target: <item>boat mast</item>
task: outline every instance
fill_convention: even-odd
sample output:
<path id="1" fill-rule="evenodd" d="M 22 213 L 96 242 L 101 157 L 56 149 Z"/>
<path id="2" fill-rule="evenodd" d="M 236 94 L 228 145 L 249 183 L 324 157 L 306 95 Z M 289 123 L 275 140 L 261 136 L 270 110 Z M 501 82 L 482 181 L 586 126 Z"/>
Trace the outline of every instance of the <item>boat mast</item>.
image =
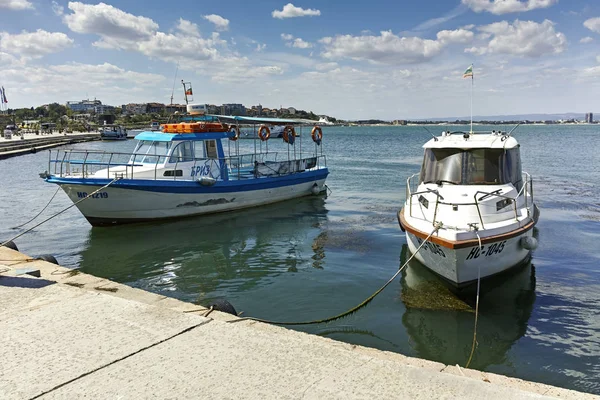
<path id="1" fill-rule="evenodd" d="M 473 134 L 473 91 L 474 81 L 473 64 L 471 64 L 471 76 L 472 80 L 471 87 L 471 98 L 470 103 L 471 101 L 470 107 L 471 113 L 470 120 L 470 134 Z"/>
<path id="2" fill-rule="evenodd" d="M 170 105 L 174 105 L 173 104 L 174 91 L 175 85 L 178 69 L 179 63 L 177 63 L 176 68 L 176 70 L 173 83 L 172 92 L 170 99 Z"/>

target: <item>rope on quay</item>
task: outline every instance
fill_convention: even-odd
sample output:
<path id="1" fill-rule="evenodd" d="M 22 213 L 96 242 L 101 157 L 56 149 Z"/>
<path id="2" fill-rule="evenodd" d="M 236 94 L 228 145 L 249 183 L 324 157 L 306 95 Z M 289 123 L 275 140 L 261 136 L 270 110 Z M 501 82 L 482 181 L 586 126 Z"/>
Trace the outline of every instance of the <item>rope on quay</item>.
<path id="1" fill-rule="evenodd" d="M 48 207 L 53 200 L 60 189 L 60 186 L 58 186 L 57 189 L 54 194 L 44 208 L 35 216 L 31 219 L 24 223 L 11 228 L 9 229 L 17 229 L 26 225 L 34 220 L 42 214 L 44 210 Z"/>
<path id="2" fill-rule="evenodd" d="M 368 304 L 379 294 L 406 268 L 408 264 L 420 250 L 429 240 L 433 234 L 437 232 L 441 228 L 442 224 L 437 222 L 434 229 L 410 257 L 388 281 L 380 288 L 370 296 L 358 305 L 338 315 L 328 318 L 310 321 L 298 322 L 290 322 L 272 321 L 264 319 L 251 317 L 246 317 L 228 321 L 229 323 L 233 323 L 241 321 L 249 320 L 271 324 L 276 325 L 307 325 L 324 323 L 333 321 L 354 313 Z"/>
<path id="3" fill-rule="evenodd" d="M 478 312 L 479 305 L 480 285 L 480 262 L 478 265 L 477 292 L 476 297 L 475 322 L 474 323 L 474 330 L 472 346 L 471 352 L 468 360 L 464 368 L 468 368 L 472 360 L 473 355 L 475 349 L 478 344 L 476 338 L 477 334 Z M 479 249 L 481 249 L 481 239 L 477 230 L 475 230 L 478 239 Z"/>
<path id="4" fill-rule="evenodd" d="M 13 241 L 18 238 L 29 232 L 48 221 L 59 215 L 80 203 L 86 200 L 95 194 L 106 188 L 122 178 L 119 177 L 112 180 L 112 181 L 91 193 L 69 206 L 32 227 L 22 232 L 16 236 L 0 244 L 2 246 L 11 241 Z"/>

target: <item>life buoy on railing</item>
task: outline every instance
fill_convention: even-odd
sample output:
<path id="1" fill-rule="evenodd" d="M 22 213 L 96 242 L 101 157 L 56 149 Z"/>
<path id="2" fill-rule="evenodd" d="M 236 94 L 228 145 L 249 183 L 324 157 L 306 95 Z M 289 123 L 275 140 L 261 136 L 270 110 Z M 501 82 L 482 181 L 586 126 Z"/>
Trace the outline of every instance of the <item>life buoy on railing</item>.
<path id="1" fill-rule="evenodd" d="M 262 142 L 263 141 L 267 141 L 270 137 L 271 134 L 270 131 L 269 127 L 265 125 L 261 125 L 258 132 L 258 135 Z"/>
<path id="2" fill-rule="evenodd" d="M 233 132 L 235 135 L 233 137 L 229 137 L 230 140 L 234 141 L 238 140 L 238 139 L 240 135 L 240 131 L 239 126 L 235 125 L 232 125 L 230 129 L 230 132 Z"/>
<path id="3" fill-rule="evenodd" d="M 283 135 L 283 140 L 287 143 L 291 145 L 293 145 L 294 144 L 296 135 L 294 127 L 290 125 L 289 125 L 284 128 Z"/>
<path id="4" fill-rule="evenodd" d="M 314 127 L 311 132 L 311 136 L 313 141 L 318 145 L 320 145 L 322 140 L 323 135 L 322 130 L 319 126 L 314 126 Z"/>

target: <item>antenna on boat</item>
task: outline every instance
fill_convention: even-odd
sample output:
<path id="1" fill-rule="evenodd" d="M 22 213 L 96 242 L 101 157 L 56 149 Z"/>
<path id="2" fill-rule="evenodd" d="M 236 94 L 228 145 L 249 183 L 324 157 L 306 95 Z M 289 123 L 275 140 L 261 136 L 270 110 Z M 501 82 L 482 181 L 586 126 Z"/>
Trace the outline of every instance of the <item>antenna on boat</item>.
<path id="1" fill-rule="evenodd" d="M 172 91 L 172 93 L 170 99 L 170 104 L 173 105 L 173 101 L 175 85 L 177 74 L 178 70 L 179 62 L 177 62 L 175 74 L 173 82 Z"/>
<path id="2" fill-rule="evenodd" d="M 437 137 L 435 137 L 435 135 L 424 126 L 422 125 L 420 126 L 424 129 L 433 137 L 434 141 L 438 141 Z"/>
<path id="3" fill-rule="evenodd" d="M 511 136 L 511 133 L 518 127 L 523 123 L 520 122 L 508 132 L 507 136 Z"/>

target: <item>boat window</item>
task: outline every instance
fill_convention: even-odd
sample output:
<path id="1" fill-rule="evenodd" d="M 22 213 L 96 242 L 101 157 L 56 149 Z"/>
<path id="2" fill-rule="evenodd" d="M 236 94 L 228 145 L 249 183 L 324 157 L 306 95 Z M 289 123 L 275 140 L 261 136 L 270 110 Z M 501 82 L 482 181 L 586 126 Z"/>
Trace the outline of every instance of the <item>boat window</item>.
<path id="1" fill-rule="evenodd" d="M 217 159 L 218 158 L 216 144 L 216 140 L 207 140 L 203 143 L 205 143 L 206 155 L 207 158 Z"/>
<path id="2" fill-rule="evenodd" d="M 460 149 L 426 149 L 420 179 L 421 183 L 448 182 L 457 184 L 461 184 L 461 174 L 463 151 Z"/>
<path id="3" fill-rule="evenodd" d="M 169 161 L 171 163 L 183 162 L 190 161 L 194 161 L 194 149 L 193 142 L 189 141 L 184 141 L 177 144 L 174 148 Z"/>
<path id="4" fill-rule="evenodd" d="M 507 150 L 486 148 L 488 149 L 472 149 L 468 150 L 456 149 L 426 149 L 420 179 L 420 183 L 450 183 L 468 185 L 483 185 L 512 183 L 518 191 L 522 186 L 520 154 L 518 148 Z"/>
<path id="5" fill-rule="evenodd" d="M 171 143 L 169 142 L 147 141 L 141 141 L 137 146 L 132 157 L 132 161 L 138 163 L 163 163 L 165 160 L 165 156 L 167 155 L 171 145 Z"/>

